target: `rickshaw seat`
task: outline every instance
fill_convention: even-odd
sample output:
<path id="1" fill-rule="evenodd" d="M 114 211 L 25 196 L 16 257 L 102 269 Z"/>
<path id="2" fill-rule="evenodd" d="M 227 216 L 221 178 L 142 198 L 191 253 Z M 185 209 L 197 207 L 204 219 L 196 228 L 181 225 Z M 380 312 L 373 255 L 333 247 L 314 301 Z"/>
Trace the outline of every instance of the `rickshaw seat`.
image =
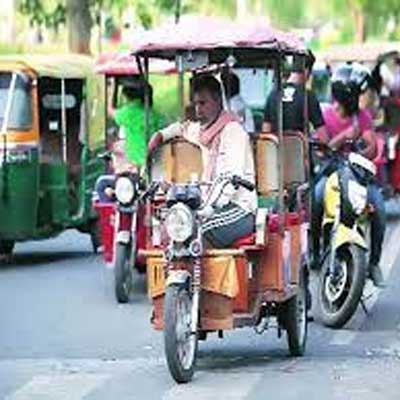
<path id="1" fill-rule="evenodd" d="M 284 186 L 286 187 L 303 184 L 307 179 L 307 169 L 306 165 L 307 155 L 307 151 L 306 140 L 304 136 L 301 132 L 293 131 L 288 131 L 283 134 L 284 154 Z"/>
<path id="2" fill-rule="evenodd" d="M 251 246 L 255 244 L 255 234 L 254 232 L 252 233 L 241 238 L 240 238 L 233 243 L 232 247 L 237 248 L 249 246 Z"/>

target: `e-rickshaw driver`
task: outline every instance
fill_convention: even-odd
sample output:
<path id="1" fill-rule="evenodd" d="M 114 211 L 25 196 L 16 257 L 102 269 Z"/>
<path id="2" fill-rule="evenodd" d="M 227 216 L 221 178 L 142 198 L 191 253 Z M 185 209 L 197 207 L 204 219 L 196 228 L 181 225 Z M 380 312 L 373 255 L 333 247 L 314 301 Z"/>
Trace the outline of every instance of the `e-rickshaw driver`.
<path id="1" fill-rule="evenodd" d="M 164 141 L 180 135 L 201 147 L 203 160 L 205 164 L 203 180 L 207 182 L 213 182 L 223 177 L 236 175 L 250 182 L 255 183 L 254 161 L 249 136 L 233 114 L 223 110 L 221 87 L 217 79 L 210 75 L 200 75 L 194 79 L 192 87 L 195 111 L 198 122 L 176 123 L 162 130 L 153 137 L 149 145 L 150 153 Z M 202 227 L 205 238 L 209 244 L 216 248 L 228 247 L 238 239 L 247 235 L 254 231 L 257 202 L 256 193 L 242 188 L 235 189 L 232 185 L 227 185 L 215 206 L 206 206 L 202 212 L 205 219 Z"/>

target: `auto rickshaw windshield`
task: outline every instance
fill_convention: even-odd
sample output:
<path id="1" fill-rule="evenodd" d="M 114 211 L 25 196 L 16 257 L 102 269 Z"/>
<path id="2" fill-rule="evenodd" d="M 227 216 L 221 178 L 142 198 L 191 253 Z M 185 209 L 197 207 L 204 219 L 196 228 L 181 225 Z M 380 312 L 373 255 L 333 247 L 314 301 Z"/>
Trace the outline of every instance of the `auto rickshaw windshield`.
<path id="1" fill-rule="evenodd" d="M 32 113 L 31 79 L 27 75 L 20 73 L 16 74 L 14 91 L 12 87 L 12 80 L 13 74 L 10 72 L 0 72 L 0 126 L 3 128 L 2 131 L 9 129 L 16 130 L 23 130 L 31 128 L 33 118 Z M 9 111 L 7 105 L 9 101 L 11 101 Z M 3 127 L 4 121 L 7 121 L 7 126 Z M 7 112 L 10 114 L 7 116 Z"/>

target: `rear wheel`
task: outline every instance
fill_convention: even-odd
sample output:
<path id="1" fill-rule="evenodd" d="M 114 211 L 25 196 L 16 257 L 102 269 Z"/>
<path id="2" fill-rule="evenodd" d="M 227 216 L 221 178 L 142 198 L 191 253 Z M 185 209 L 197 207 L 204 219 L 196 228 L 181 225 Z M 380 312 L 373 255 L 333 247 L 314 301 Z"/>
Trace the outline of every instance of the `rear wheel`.
<path id="1" fill-rule="evenodd" d="M 318 292 L 320 315 L 323 324 L 329 327 L 336 328 L 341 328 L 348 322 L 355 312 L 362 295 L 366 278 L 366 254 L 365 250 L 355 245 L 347 245 L 337 250 L 335 262 L 336 271 L 333 277 L 329 272 L 330 253 L 326 258 L 321 271 Z"/>
<path id="2" fill-rule="evenodd" d="M 183 285 L 171 285 L 167 287 L 165 297 L 164 322 L 164 340 L 167 362 L 171 375 L 177 383 L 186 383 L 191 381 L 194 373 L 197 350 L 197 335 L 191 332 L 191 321 L 192 299 L 188 289 Z"/>
<path id="3" fill-rule="evenodd" d="M 125 244 L 117 243 L 115 251 L 114 271 L 115 283 L 115 294 L 116 298 L 119 303 L 127 303 L 133 286 L 133 272 L 131 266 L 131 261 L 130 256 L 131 250 L 131 246 Z"/>
<path id="4" fill-rule="evenodd" d="M 304 354 L 306 346 L 308 326 L 307 311 L 307 282 L 304 269 L 300 276 L 297 294 L 286 302 L 284 305 L 283 316 L 284 326 L 287 332 L 287 339 L 290 355 L 296 357 L 305 355 Z"/>

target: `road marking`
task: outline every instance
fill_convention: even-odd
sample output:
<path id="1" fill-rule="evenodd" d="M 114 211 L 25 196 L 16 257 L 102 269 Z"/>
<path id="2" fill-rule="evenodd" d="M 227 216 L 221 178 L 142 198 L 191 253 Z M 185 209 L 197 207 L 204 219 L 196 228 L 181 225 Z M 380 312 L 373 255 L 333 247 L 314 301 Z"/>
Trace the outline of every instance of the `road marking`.
<path id="1" fill-rule="evenodd" d="M 262 377 L 262 373 L 230 373 L 225 371 L 222 373 L 212 372 L 204 372 L 200 371 L 196 373 L 194 378 L 190 385 L 175 385 L 164 394 L 162 400 L 213 400 L 217 399 L 232 400 L 243 400 L 248 396 L 258 382 Z"/>
<path id="2" fill-rule="evenodd" d="M 81 373 L 77 374 L 35 375 L 28 383 L 16 391 L 10 396 L 5 398 L 7 400 L 80 400 L 94 389 L 104 383 L 104 381 L 110 376 L 103 374 L 96 374 Z"/>
<path id="3" fill-rule="evenodd" d="M 400 223 L 396 223 L 394 227 L 388 231 L 385 240 L 381 262 L 382 271 L 386 282 L 388 282 L 392 268 L 393 268 L 400 253 L 400 246 L 397 245 L 400 233 Z M 348 346 L 354 341 L 362 326 L 367 316 L 362 310 L 362 314 L 357 314 L 351 323 L 351 330 L 338 330 L 332 337 L 329 343 L 336 346 Z M 372 310 L 383 290 L 374 288 L 371 282 L 368 279 L 364 293 L 367 297 L 371 294 L 366 303 L 368 310 Z"/>

